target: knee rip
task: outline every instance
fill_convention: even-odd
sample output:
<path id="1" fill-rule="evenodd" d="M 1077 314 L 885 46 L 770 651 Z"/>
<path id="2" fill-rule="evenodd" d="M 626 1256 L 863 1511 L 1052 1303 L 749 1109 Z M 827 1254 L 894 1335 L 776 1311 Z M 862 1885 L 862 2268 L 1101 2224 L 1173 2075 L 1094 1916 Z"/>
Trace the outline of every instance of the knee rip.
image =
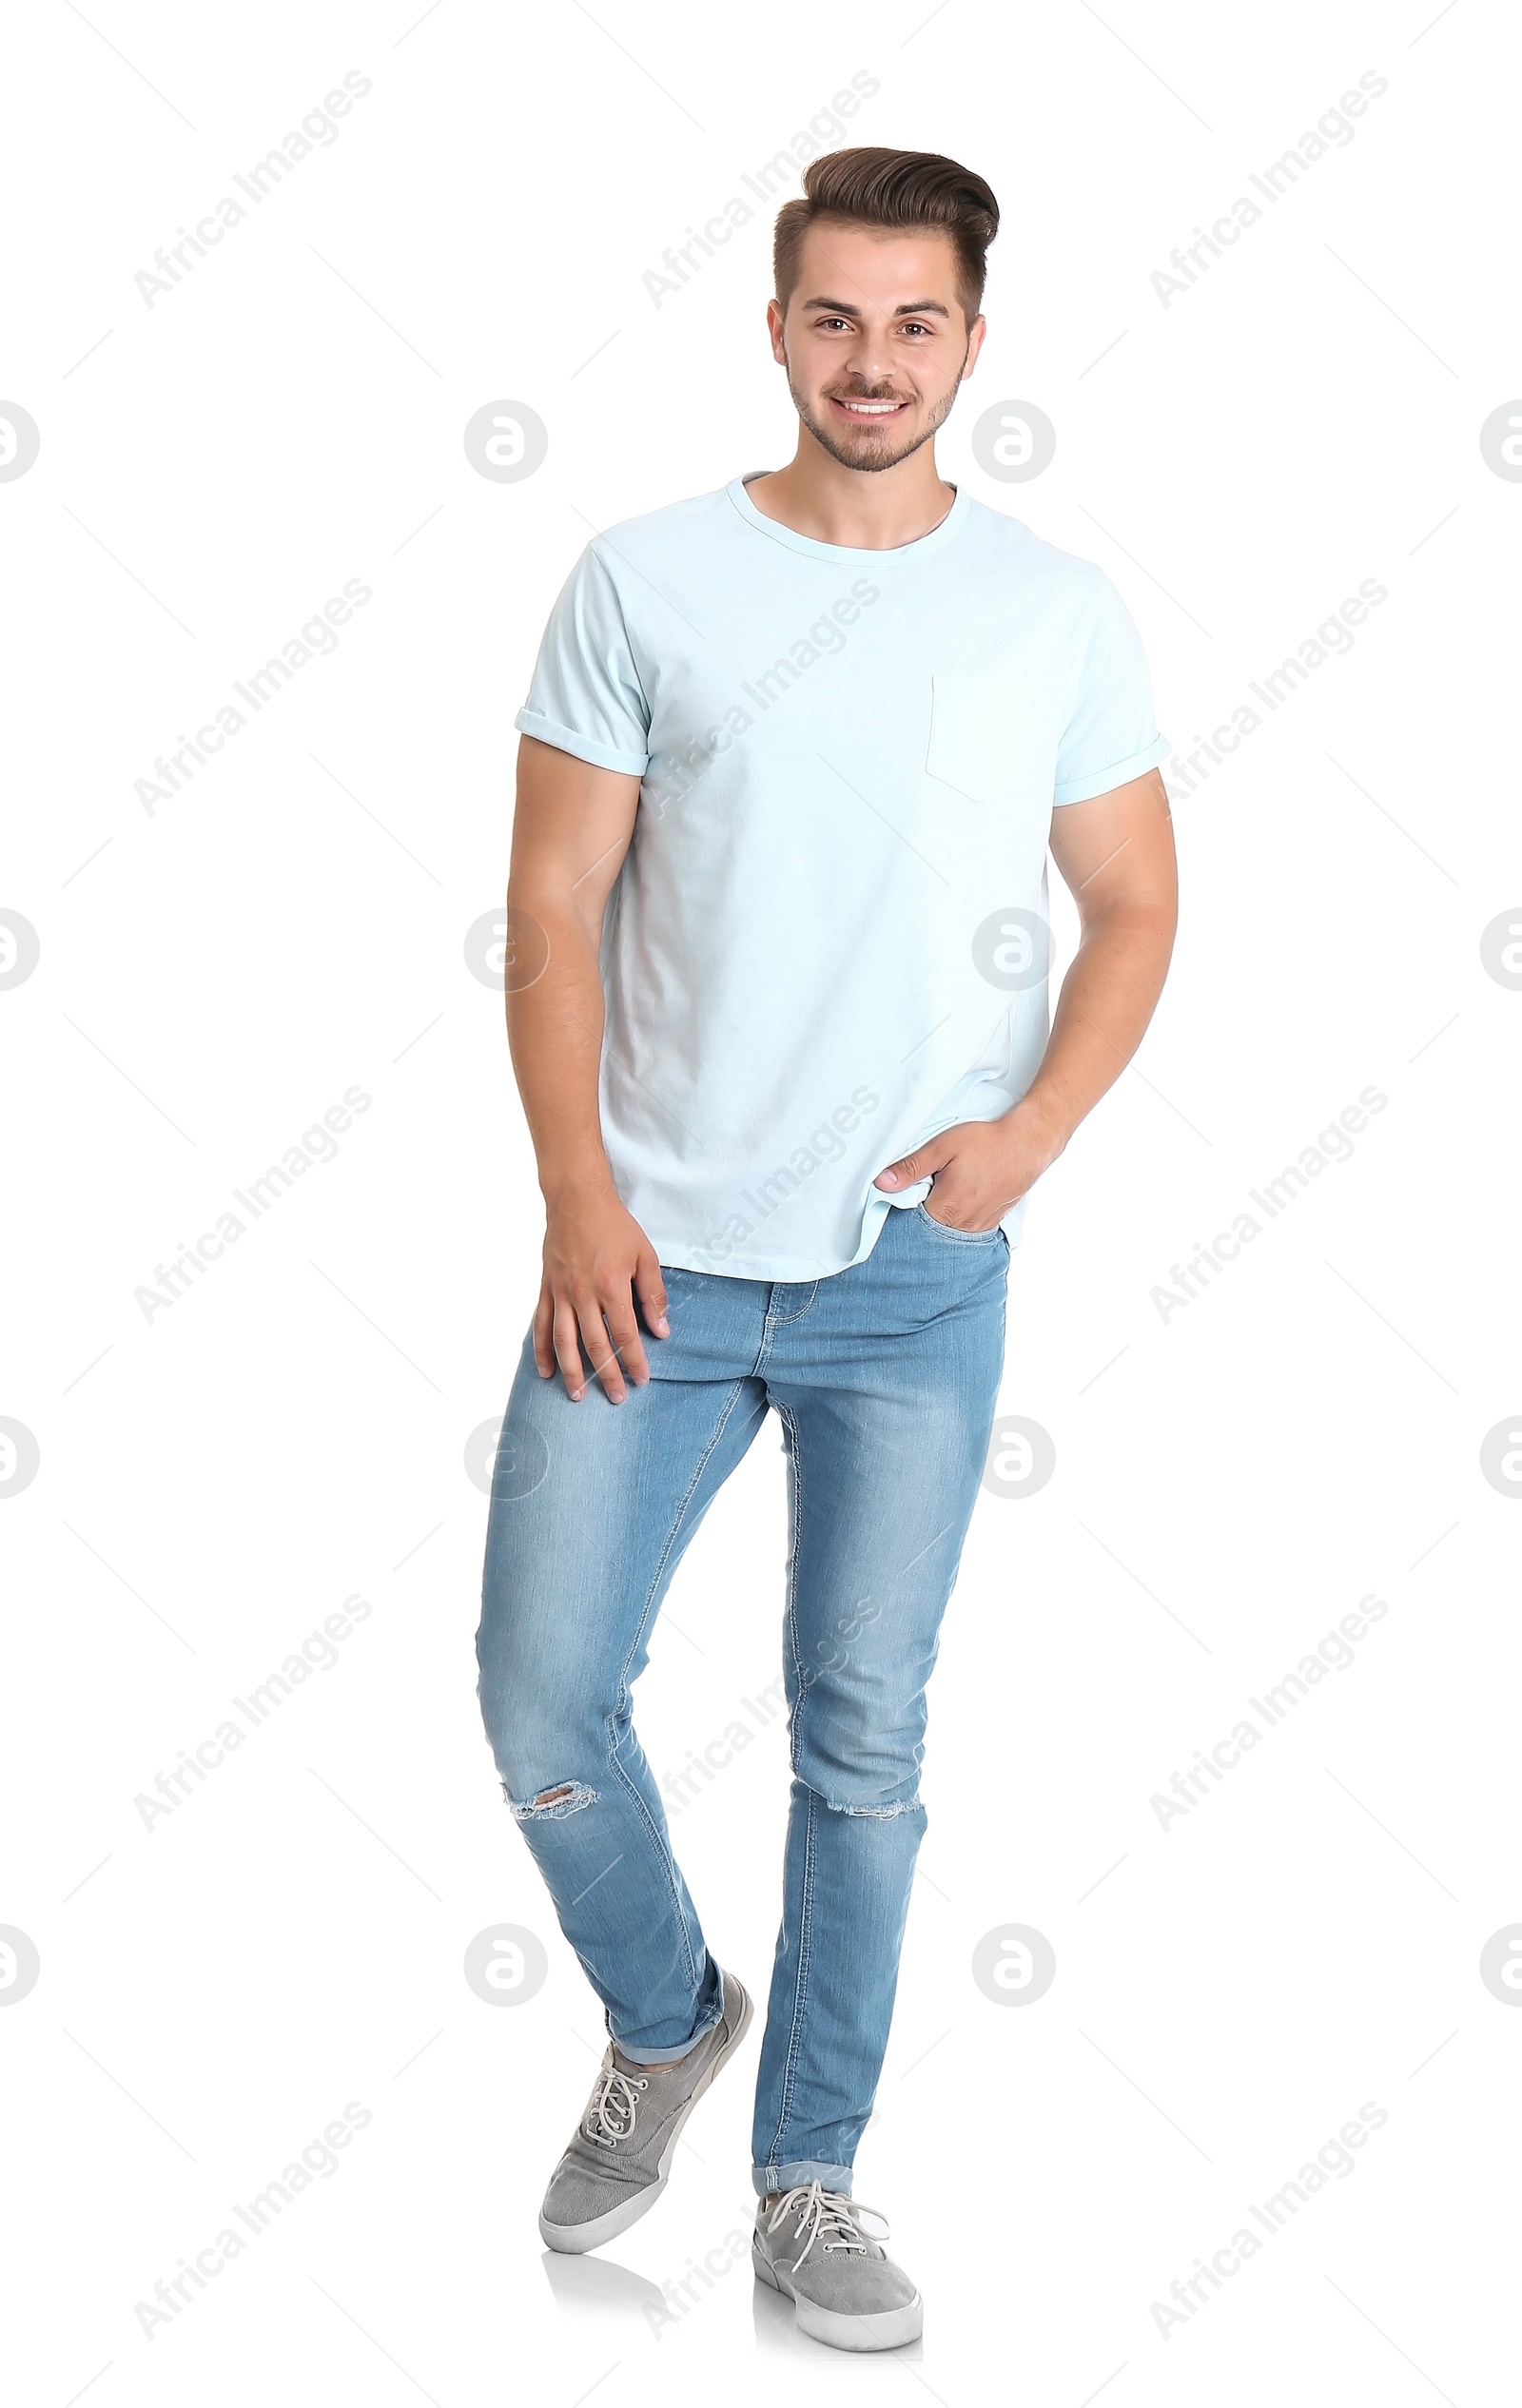
<path id="1" fill-rule="evenodd" d="M 917 1796 L 882 1805 L 869 1805 L 849 1803 L 828 1797 L 825 1802 L 828 1811 L 852 1816 L 875 1819 L 891 1819 L 918 1810 L 920 1800 Z"/>
<path id="2" fill-rule="evenodd" d="M 526 1802 L 514 1799 L 504 1787 L 504 1794 L 513 1817 L 518 1822 L 563 1818 L 595 1802 L 598 1793 L 587 1785 L 576 1782 L 565 1782 L 546 1789 Z"/>

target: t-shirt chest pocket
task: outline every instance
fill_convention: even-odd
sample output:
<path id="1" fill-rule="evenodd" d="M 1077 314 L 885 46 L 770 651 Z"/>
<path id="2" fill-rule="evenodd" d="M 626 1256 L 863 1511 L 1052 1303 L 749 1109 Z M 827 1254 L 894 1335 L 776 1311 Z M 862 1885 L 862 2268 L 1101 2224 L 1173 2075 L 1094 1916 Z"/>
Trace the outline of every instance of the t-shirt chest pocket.
<path id="1" fill-rule="evenodd" d="M 1011 796 L 1026 782 L 1032 763 L 1028 703 L 1016 687 L 995 679 L 961 674 L 932 676 L 931 723 L 925 766 L 929 776 L 973 800 L 984 801 Z"/>

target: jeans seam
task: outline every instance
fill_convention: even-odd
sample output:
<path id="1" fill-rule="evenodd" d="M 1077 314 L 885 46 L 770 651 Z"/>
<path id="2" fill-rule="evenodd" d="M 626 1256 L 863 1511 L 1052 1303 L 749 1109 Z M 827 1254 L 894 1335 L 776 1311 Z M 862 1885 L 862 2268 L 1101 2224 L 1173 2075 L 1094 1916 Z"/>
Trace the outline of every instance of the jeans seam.
<path id="1" fill-rule="evenodd" d="M 817 1299 L 819 1281 L 810 1283 L 808 1296 L 795 1312 L 784 1315 L 775 1313 L 773 1306 L 769 1306 L 768 1321 L 771 1330 L 790 1325 L 806 1316 Z"/>
<path id="2" fill-rule="evenodd" d="M 797 1622 L 797 1576 L 802 1545 L 804 1503 L 800 1440 L 796 1418 L 790 1407 L 778 1401 L 775 1406 L 789 1441 L 788 1461 L 792 1491 L 792 1532 L 786 1571 L 786 1621 L 791 1646 L 796 1691 L 790 1721 L 790 1772 L 796 1775 L 796 1742 L 801 1739 L 801 1716 L 807 1690 Z"/>
<path id="3" fill-rule="evenodd" d="M 619 1759 L 616 1744 L 610 1747 L 609 1767 L 642 1823 L 668 1890 L 677 1927 L 681 1934 L 682 1952 L 688 1979 L 695 1993 L 698 1982 L 698 1973 L 688 1938 L 685 1916 L 682 1912 L 677 1870 L 668 1838 L 664 1838 L 651 1816 L 646 1803 Z"/>
<path id="4" fill-rule="evenodd" d="M 801 2051 L 810 1947 L 815 1834 L 815 1792 L 806 1784 L 808 1798 L 804 1866 L 799 1914 L 799 1962 L 780 2093 L 776 2127 L 768 2150 L 767 2169 L 775 2171 L 790 2118 L 797 2061 Z M 795 1677 L 795 1696 L 790 1719 L 790 1770 L 796 1776 L 795 1747 L 801 1737 L 801 1719 L 807 1692 L 797 1629 L 797 1573 L 803 1532 L 804 1499 L 800 1439 L 796 1418 L 790 1407 L 778 1401 L 775 1405 L 789 1440 L 789 1463 L 792 1490 L 792 1542 L 788 1559 L 786 1617 Z"/>
<path id="5" fill-rule="evenodd" d="M 723 1434 L 745 1382 L 738 1378 L 732 1385 L 714 1427 L 673 1514 L 670 1529 L 650 1583 L 640 1620 L 619 1674 L 619 1706 L 626 1711 L 630 1703 L 629 1666 L 651 1624 L 653 1601 L 659 1595 L 662 1577 L 690 1504 L 707 1464 Z M 695 1990 L 698 1975 L 687 1936 L 686 1920 L 682 1913 L 679 1878 L 669 1837 L 664 1839 L 651 1816 L 647 1805 L 620 1761 L 617 1742 L 610 1726 L 608 1764 L 642 1821 L 662 1867 L 682 1938 L 682 1949 L 689 1979 Z"/>
<path id="6" fill-rule="evenodd" d="M 802 2053 L 803 2029 L 810 1957 L 817 1796 L 806 1783 L 808 1797 L 806 1835 L 799 1919 L 799 1964 L 779 2101 L 777 2126 L 768 2152 L 768 2169 L 774 2172 L 782 2157 L 782 2143 L 789 2126 L 798 2060 Z"/>

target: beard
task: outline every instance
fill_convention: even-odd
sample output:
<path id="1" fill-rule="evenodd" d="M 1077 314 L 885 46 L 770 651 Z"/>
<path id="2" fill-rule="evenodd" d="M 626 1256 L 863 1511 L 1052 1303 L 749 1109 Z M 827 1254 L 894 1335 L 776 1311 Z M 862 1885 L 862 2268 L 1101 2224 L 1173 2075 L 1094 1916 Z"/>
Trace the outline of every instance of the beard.
<path id="1" fill-rule="evenodd" d="M 913 431 L 892 432 L 886 426 L 864 422 L 859 431 L 842 428 L 819 416 L 812 399 L 796 385 L 790 361 L 787 370 L 790 392 L 801 421 L 820 447 L 835 461 L 852 470 L 872 474 L 893 468 L 931 439 L 951 412 L 959 388 L 959 379 L 950 380 L 944 398 L 930 408 L 927 417 Z M 839 398 L 864 401 L 904 398 L 891 391 L 853 390 Z"/>

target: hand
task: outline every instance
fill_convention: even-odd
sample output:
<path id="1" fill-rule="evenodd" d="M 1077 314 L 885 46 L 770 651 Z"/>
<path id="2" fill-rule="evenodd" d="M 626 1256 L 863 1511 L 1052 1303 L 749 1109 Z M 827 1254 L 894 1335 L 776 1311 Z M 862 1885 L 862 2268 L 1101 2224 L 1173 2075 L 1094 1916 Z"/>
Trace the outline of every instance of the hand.
<path id="1" fill-rule="evenodd" d="M 900 1191 L 931 1176 L 933 1185 L 925 1208 L 932 1219 L 973 1234 L 991 1231 L 1063 1149 L 1063 1141 L 1034 1112 L 1019 1104 L 998 1120 L 956 1124 L 882 1171 L 874 1182 L 880 1190 Z"/>
<path id="2" fill-rule="evenodd" d="M 668 1337 L 667 1298 L 657 1258 L 645 1233 L 611 1188 L 582 1185 L 551 1201 L 547 1210 L 543 1279 L 533 1330 L 535 1359 L 541 1377 L 553 1377 L 557 1363 L 572 1401 L 580 1401 L 586 1389 L 582 1348 L 612 1404 L 626 1401 L 626 1379 L 642 1386 L 651 1378 L 633 1301 L 636 1295 L 652 1335 Z"/>

